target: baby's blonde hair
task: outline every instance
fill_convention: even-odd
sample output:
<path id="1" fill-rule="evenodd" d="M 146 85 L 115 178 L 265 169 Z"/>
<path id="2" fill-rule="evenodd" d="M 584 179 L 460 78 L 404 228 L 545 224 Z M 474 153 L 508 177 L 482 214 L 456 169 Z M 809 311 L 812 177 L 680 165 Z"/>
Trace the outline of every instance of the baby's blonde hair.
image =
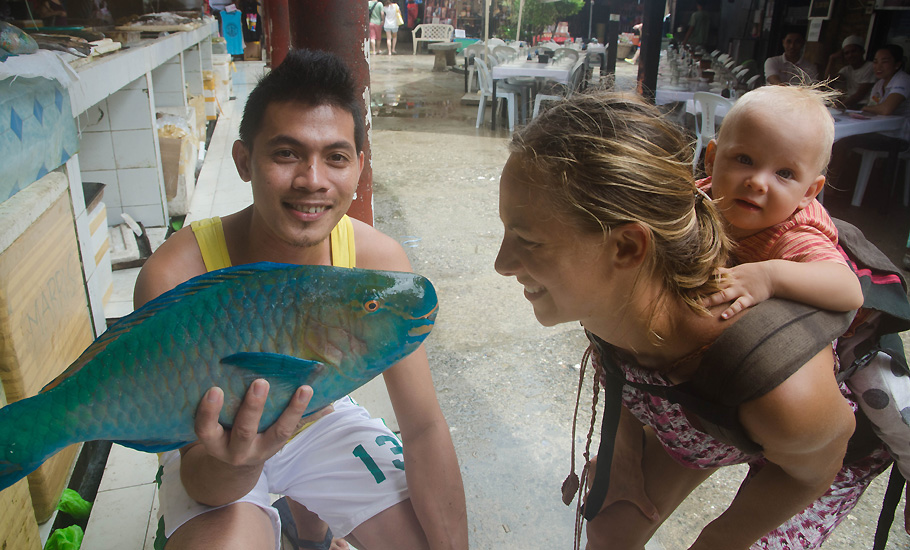
<path id="1" fill-rule="evenodd" d="M 697 190 L 691 173 L 692 149 L 676 125 L 661 115 L 657 109 L 637 96 L 601 92 L 592 94 L 578 94 L 567 100 L 559 102 L 514 134 L 510 147 L 512 153 L 519 156 L 530 184 L 545 190 L 552 200 L 555 213 L 567 215 L 569 223 L 585 231 L 606 233 L 624 223 L 635 222 L 648 229 L 653 237 L 646 268 L 694 311 L 707 311 L 697 303 L 700 297 L 717 291 L 715 269 L 726 264 L 731 244 L 723 230 L 722 220 L 714 204 Z"/>
<path id="2" fill-rule="evenodd" d="M 773 118 L 783 126 L 792 123 L 805 124 L 807 116 L 818 124 L 819 139 L 816 143 L 819 148 L 819 175 L 824 173 L 830 161 L 832 147 L 834 140 L 834 121 L 828 109 L 839 93 L 831 90 L 825 83 L 811 85 L 775 86 L 763 86 L 750 91 L 737 100 L 724 118 L 717 137 L 718 143 L 723 143 L 725 128 L 729 129 L 747 114 Z"/>

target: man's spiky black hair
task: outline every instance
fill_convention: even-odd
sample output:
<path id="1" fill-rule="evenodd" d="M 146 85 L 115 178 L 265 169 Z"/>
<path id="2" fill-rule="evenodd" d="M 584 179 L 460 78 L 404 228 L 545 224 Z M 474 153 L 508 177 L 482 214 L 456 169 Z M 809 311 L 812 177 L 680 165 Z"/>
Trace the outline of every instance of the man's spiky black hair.
<path id="1" fill-rule="evenodd" d="M 355 92 L 355 81 L 349 69 L 339 57 L 328 52 L 316 50 L 299 49 L 290 51 L 280 65 L 262 77 L 248 97 L 239 130 L 240 140 L 250 149 L 262 124 L 265 112 L 269 104 L 276 102 L 293 101 L 313 106 L 330 105 L 349 111 L 354 119 L 355 145 L 357 152 L 362 151 L 365 138 L 365 123 L 360 99 Z"/>

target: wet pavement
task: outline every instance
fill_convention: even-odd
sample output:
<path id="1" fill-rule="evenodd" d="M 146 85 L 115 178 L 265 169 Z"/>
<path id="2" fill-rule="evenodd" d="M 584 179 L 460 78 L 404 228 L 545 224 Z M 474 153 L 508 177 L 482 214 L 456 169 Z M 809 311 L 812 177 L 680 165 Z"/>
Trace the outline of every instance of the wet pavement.
<path id="1" fill-rule="evenodd" d="M 539 326 L 516 281 L 497 275 L 492 267 L 502 233 L 498 212 L 498 179 L 507 154 L 508 129 L 490 130 L 489 108 L 482 128 L 475 130 L 476 104 L 464 104 L 464 75 L 454 72 L 432 72 L 433 55 L 374 56 L 371 61 L 372 113 L 372 143 L 375 225 L 404 244 L 415 270 L 433 280 L 439 294 L 440 314 L 427 346 L 441 406 L 449 422 L 464 477 L 472 550 L 571 548 L 575 508 L 562 505 L 559 487 L 569 472 L 572 416 L 580 362 L 586 343 L 579 325 Z M 704 525 L 719 514 L 731 500 L 744 473 L 744 468 L 727 468 L 702 485 L 663 526 L 648 549 L 686 549 Z M 825 550 L 870 548 L 885 481 L 882 475 L 828 542 Z M 850 211 L 839 193 L 828 193 L 830 207 L 876 235 L 888 255 L 899 262 L 908 228 L 907 208 L 891 207 L 888 230 L 881 229 L 882 214 Z M 590 419 L 590 401 L 583 399 L 576 442 L 578 467 Z M 636 68 L 620 62 L 616 86 L 629 89 L 634 81 Z M 901 532 L 902 520 L 896 522 L 888 549 L 910 548 L 910 537 Z"/>

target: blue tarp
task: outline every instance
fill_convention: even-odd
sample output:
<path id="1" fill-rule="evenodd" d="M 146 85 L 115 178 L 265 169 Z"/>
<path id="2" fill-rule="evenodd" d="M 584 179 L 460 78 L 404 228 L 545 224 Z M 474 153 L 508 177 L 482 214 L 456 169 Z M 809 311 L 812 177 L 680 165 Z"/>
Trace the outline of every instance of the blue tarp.
<path id="1" fill-rule="evenodd" d="M 57 81 L 40 78 L 8 78 L 0 81 L 0 164 L 0 202 L 4 201 L 27 186 L 63 164 L 78 151 L 79 145 L 75 123 L 67 90 Z"/>

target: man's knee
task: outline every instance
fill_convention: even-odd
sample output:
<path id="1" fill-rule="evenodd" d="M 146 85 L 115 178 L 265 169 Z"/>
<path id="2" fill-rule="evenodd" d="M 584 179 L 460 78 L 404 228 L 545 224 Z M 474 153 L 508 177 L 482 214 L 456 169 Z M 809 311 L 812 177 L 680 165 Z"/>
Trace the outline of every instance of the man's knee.
<path id="1" fill-rule="evenodd" d="M 241 502 L 204 513 L 190 520 L 177 529 L 168 539 L 166 549 L 173 550 L 206 548 L 233 549 L 255 549 L 272 550 L 276 547 L 275 530 L 268 514 L 259 507 L 250 503 Z"/>
<path id="2" fill-rule="evenodd" d="M 403 548 L 418 550 L 429 548 L 429 544 L 417 518 L 410 500 L 407 499 L 382 511 L 359 525 L 352 533 L 356 539 L 365 548 L 369 550 L 389 550 Z"/>

